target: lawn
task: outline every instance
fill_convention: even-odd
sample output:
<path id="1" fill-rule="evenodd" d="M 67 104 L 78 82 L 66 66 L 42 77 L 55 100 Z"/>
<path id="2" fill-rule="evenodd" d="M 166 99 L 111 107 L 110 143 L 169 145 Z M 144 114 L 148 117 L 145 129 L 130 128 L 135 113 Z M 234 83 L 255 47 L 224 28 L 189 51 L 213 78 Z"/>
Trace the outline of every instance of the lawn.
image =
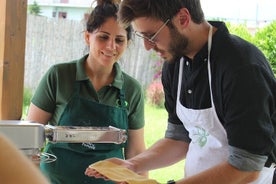
<path id="1" fill-rule="evenodd" d="M 163 108 L 159 108 L 149 105 L 151 104 L 146 103 L 145 108 L 145 118 L 146 122 L 145 129 L 145 139 L 147 147 L 149 147 L 159 139 L 164 137 L 165 132 L 167 124 L 167 113 L 165 109 Z M 182 178 L 183 178 L 184 172 L 184 161 L 182 161 L 169 167 L 159 169 L 151 171 L 150 170 L 149 177 L 156 180 L 161 183 L 165 183 L 169 180 L 172 179 L 176 180 Z"/>

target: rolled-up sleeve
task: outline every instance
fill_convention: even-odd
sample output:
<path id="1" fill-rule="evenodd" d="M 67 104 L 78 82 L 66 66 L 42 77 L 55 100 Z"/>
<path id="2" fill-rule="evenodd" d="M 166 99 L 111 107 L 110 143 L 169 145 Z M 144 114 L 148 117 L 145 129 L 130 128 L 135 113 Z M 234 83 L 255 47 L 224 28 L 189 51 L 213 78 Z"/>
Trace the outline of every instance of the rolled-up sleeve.
<path id="1" fill-rule="evenodd" d="M 260 155 L 253 154 L 248 152 L 248 151 L 231 146 L 229 146 L 229 152 L 230 154 L 228 159 L 228 163 L 234 167 L 240 170 L 245 171 L 260 171 L 264 167 L 265 163 L 268 158 L 268 156 Z"/>
<path id="2" fill-rule="evenodd" d="M 165 134 L 165 138 L 169 138 L 171 139 L 183 141 L 187 142 L 191 142 L 191 139 L 189 138 L 189 134 L 188 132 L 183 125 L 175 124 L 168 122 L 168 124 Z"/>

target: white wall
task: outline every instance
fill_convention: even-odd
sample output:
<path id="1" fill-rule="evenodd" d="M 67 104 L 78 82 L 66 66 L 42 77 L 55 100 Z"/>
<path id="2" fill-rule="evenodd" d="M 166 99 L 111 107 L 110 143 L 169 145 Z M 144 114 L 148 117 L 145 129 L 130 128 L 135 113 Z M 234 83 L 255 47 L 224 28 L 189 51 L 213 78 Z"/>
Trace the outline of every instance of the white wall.
<path id="1" fill-rule="evenodd" d="M 72 20 L 76 20 L 78 21 L 83 20 L 84 16 L 85 13 L 89 13 L 91 9 L 92 3 L 94 1 L 90 0 L 69 0 L 68 3 L 58 3 L 61 1 L 59 0 L 28 0 L 28 5 L 30 5 L 34 3 L 34 1 L 36 1 L 39 6 L 40 6 L 41 10 L 41 11 L 40 15 L 43 16 L 50 18 L 52 18 L 53 12 L 57 12 L 56 18 L 58 18 L 58 12 L 67 12 L 67 19 Z"/>
<path id="2" fill-rule="evenodd" d="M 78 21 L 83 20 L 84 16 L 85 13 L 89 13 L 90 9 L 88 8 L 80 8 L 64 7 L 60 7 L 44 6 L 45 7 L 41 7 L 41 11 L 40 15 L 43 16 L 50 18 L 54 18 L 52 16 L 53 12 L 57 12 L 57 14 L 55 18 L 58 18 L 58 12 L 67 12 L 67 19 L 72 20 L 76 20 Z"/>

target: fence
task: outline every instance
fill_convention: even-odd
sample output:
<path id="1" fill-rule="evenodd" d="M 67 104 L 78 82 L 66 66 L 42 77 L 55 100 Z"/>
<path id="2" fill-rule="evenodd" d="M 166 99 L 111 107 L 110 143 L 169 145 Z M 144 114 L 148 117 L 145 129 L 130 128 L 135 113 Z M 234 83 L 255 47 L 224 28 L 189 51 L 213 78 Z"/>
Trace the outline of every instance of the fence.
<path id="1" fill-rule="evenodd" d="M 67 62 L 81 57 L 88 52 L 84 41 L 83 32 L 85 28 L 85 23 L 71 20 L 61 19 L 52 19 L 28 14 L 27 19 L 26 41 L 24 86 L 32 90 L 33 91 L 37 86 L 41 78 L 51 65 L 63 62 Z M 134 38 L 133 42 L 129 45 L 127 50 L 121 59 L 120 63 L 124 71 L 135 78 L 145 87 L 152 81 L 154 73 L 154 65 L 157 58 L 151 51 L 149 52 L 145 50 L 140 39 Z"/>

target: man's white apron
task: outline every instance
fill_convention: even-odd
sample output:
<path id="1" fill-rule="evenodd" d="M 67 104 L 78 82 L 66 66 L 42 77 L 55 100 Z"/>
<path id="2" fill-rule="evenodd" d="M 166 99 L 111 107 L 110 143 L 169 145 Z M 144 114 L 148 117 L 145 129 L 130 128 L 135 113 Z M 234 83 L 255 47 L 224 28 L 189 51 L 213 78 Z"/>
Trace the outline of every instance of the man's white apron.
<path id="1" fill-rule="evenodd" d="M 181 85 L 182 81 L 183 65 L 183 58 L 180 59 L 179 76 L 177 98 L 177 102 L 176 109 L 178 117 L 182 121 L 185 128 L 189 131 L 189 135 L 191 139 L 188 152 L 186 157 L 185 166 L 185 177 L 189 177 L 221 163 L 227 161 L 229 154 L 228 149 L 228 145 L 226 132 L 217 116 L 213 100 L 213 96 L 211 88 L 211 79 L 210 58 L 210 54 L 212 42 L 212 26 L 210 26 L 208 41 L 208 75 L 210 87 L 211 101 L 211 108 L 203 109 L 189 109 L 183 106 L 180 102 Z M 263 168 L 263 169 L 258 180 L 251 184 L 271 184 L 274 172 L 274 168 Z"/>

